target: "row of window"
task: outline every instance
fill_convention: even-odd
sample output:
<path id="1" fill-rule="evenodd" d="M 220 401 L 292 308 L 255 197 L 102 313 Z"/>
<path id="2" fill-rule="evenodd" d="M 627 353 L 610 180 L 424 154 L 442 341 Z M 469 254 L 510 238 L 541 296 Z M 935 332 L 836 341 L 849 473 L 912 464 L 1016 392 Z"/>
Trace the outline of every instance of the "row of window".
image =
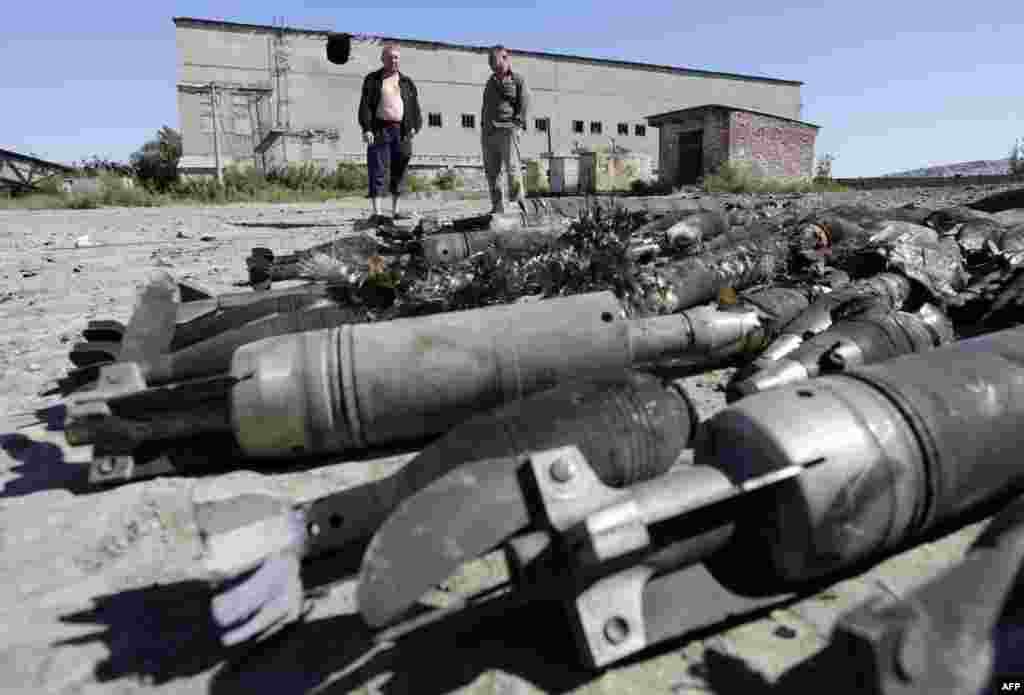
<path id="1" fill-rule="evenodd" d="M 428 127 L 435 127 L 439 128 L 443 126 L 442 113 L 432 112 L 428 114 Z M 463 128 L 472 129 L 476 128 L 476 118 L 474 114 L 461 114 L 461 123 Z M 534 131 L 539 132 L 548 132 L 550 122 L 549 118 L 536 118 L 534 122 Z M 585 121 L 575 119 L 572 123 L 572 133 L 581 134 L 585 132 Z M 601 135 L 603 131 L 603 125 L 601 121 L 590 121 L 590 133 L 594 135 Z M 629 123 L 618 123 L 617 132 L 619 136 L 628 136 L 630 132 Z M 633 135 L 640 137 L 646 136 L 646 125 L 634 124 Z"/>

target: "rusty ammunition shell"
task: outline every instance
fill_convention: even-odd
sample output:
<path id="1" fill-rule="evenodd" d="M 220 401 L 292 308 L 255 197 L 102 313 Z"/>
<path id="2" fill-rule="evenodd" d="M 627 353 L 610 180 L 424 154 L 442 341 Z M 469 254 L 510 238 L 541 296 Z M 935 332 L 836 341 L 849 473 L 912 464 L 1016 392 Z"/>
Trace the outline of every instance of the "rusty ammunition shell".
<path id="1" fill-rule="evenodd" d="M 674 316 L 627 319 L 617 298 L 607 291 L 524 304 L 505 305 L 383 322 L 353 325 L 272 338 L 247 345 L 235 351 L 231 374 L 250 376 L 237 385 L 233 397 L 233 415 L 237 440 L 248 455 L 261 456 L 336 451 L 422 438 L 442 432 L 475 413 L 550 387 L 559 382 L 681 354 L 695 345 L 686 317 Z"/>

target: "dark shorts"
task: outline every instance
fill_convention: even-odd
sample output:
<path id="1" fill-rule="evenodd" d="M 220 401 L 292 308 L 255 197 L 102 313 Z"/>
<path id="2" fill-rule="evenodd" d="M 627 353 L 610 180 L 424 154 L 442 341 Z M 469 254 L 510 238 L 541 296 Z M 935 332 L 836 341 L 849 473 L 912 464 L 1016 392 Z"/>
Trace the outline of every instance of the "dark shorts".
<path id="1" fill-rule="evenodd" d="M 367 154 L 370 197 L 381 197 L 387 189 L 392 195 L 397 195 L 403 178 L 411 158 L 411 140 L 402 143 L 400 123 L 385 126 L 375 132 L 373 144 L 368 146 Z"/>

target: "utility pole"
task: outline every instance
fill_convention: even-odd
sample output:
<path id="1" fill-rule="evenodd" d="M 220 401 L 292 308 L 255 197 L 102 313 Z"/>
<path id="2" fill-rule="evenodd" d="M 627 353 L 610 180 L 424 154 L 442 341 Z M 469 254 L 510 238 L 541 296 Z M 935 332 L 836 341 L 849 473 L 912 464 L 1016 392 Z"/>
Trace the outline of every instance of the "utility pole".
<path id="1" fill-rule="evenodd" d="M 223 184 L 223 176 L 222 163 L 220 151 L 218 115 L 217 106 L 217 95 L 215 83 L 210 82 L 210 95 L 212 112 L 213 130 L 213 144 L 215 163 L 216 177 L 219 184 Z"/>

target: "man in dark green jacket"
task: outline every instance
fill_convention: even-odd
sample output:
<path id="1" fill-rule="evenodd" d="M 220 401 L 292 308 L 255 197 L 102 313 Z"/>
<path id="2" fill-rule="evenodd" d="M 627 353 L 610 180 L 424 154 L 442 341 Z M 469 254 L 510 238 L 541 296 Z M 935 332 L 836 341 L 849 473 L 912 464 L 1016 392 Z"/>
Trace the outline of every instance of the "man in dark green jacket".
<path id="1" fill-rule="evenodd" d="M 492 212 L 503 213 L 505 204 L 504 188 L 499 179 L 504 168 L 510 190 L 510 194 L 521 206 L 525 198 L 525 188 L 522 175 L 519 148 L 519 135 L 526 126 L 530 103 L 530 95 L 522 75 L 512 72 L 507 50 L 500 45 L 490 49 L 489 60 L 492 73 L 485 86 L 481 113 L 482 149 L 483 163 L 491 194 Z"/>
<path id="2" fill-rule="evenodd" d="M 367 75 L 364 80 L 358 114 L 358 120 L 366 144 L 369 181 L 369 194 L 373 208 L 373 223 L 382 222 L 380 201 L 386 188 L 392 193 L 392 217 L 399 217 L 400 186 L 412 155 L 412 140 L 422 127 L 422 120 L 417 90 L 413 81 L 399 70 L 400 50 L 395 44 L 383 46 L 381 57 L 383 67 Z M 384 176 L 390 170 L 389 182 Z"/>

